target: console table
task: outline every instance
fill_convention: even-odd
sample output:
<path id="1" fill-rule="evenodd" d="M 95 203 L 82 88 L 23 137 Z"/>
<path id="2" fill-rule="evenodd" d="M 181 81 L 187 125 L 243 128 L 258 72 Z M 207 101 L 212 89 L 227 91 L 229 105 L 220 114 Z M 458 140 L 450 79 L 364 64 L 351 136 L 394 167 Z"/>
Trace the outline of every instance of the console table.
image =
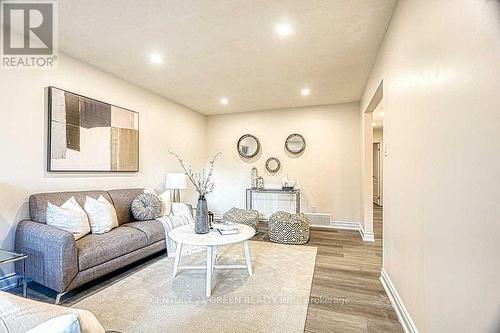
<path id="1" fill-rule="evenodd" d="M 301 194 L 299 189 L 288 190 L 276 189 L 259 189 L 247 188 L 246 191 L 246 209 L 250 210 L 254 209 L 254 200 L 256 195 L 261 194 L 269 194 L 271 198 L 266 201 L 271 201 L 277 200 L 278 196 L 284 196 L 282 195 L 290 196 L 294 202 L 295 209 L 295 213 L 300 213 Z"/>

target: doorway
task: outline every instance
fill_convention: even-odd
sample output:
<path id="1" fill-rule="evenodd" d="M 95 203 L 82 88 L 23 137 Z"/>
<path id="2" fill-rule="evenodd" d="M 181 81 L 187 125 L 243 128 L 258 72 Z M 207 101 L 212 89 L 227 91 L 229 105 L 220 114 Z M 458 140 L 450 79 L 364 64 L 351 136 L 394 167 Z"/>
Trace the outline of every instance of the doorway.
<path id="1" fill-rule="evenodd" d="M 372 147 L 373 151 L 373 203 L 379 206 L 383 206 L 383 137 L 383 123 L 384 117 L 383 104 L 383 100 L 381 100 L 375 109 L 373 113 L 372 119 L 373 141 Z"/>
<path id="2" fill-rule="evenodd" d="M 362 206 L 361 217 L 362 221 L 361 228 L 363 240 L 368 241 L 375 241 L 374 228 L 374 194 L 373 173 L 374 163 L 373 144 L 375 143 L 374 136 L 380 143 L 379 147 L 381 154 L 377 154 L 379 163 L 379 175 L 377 180 L 382 186 L 377 185 L 377 191 L 381 190 L 380 198 L 383 203 L 383 180 L 381 175 L 383 174 L 383 165 L 381 156 L 385 157 L 387 149 L 381 138 L 377 137 L 380 133 L 381 125 L 383 121 L 383 79 L 379 84 L 370 101 L 367 106 L 365 106 L 361 112 L 361 119 L 362 157 L 362 185 L 361 208 Z M 377 203 L 379 200 L 379 194 L 377 194 Z M 377 108 L 379 112 L 375 112 Z"/>
<path id="3" fill-rule="evenodd" d="M 382 206 L 382 193 L 381 173 L 380 171 L 381 167 L 380 163 L 381 159 L 380 156 L 381 146 L 380 142 L 374 142 L 373 145 L 373 203 L 379 206 Z"/>

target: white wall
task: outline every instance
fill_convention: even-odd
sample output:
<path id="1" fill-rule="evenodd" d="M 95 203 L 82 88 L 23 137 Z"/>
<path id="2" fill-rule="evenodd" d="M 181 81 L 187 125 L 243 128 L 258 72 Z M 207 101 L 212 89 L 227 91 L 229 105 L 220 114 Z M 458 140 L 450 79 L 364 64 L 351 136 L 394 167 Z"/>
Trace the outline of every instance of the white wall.
<path id="1" fill-rule="evenodd" d="M 0 247 L 13 250 L 15 227 L 18 221 L 28 215 L 27 202 L 29 195 L 36 192 L 51 191 L 140 187 L 144 186 L 162 188 L 167 171 L 180 171 L 176 161 L 168 154 L 167 149 L 173 149 L 193 163 L 200 164 L 205 158 L 205 116 L 175 104 L 165 99 L 64 55 L 60 55 L 59 67 L 54 70 L 2 70 L 0 74 L 0 113 L 1 117 L 0 150 Z M 140 113 L 140 172 L 129 174 L 120 173 L 90 174 L 50 174 L 46 173 L 46 121 L 44 88 L 51 85 L 133 110 Z M 0 275 L 10 273 L 12 268 L 1 267 Z M 187 198 L 191 200 L 195 199 L 193 191 L 187 191 Z"/>
<path id="2" fill-rule="evenodd" d="M 365 110 L 379 83 L 383 78 L 384 94 L 384 138 L 388 154 L 384 162 L 384 267 L 392 281 L 420 332 L 500 332 L 500 202 L 500 79 L 500 6 L 498 1 L 463 0 L 459 1 L 399 1 L 361 101 L 361 111 Z"/>
<path id="3" fill-rule="evenodd" d="M 217 116 L 209 116 L 207 120 L 207 145 L 209 153 L 223 151 L 223 157 L 217 162 L 216 173 L 216 189 L 208 198 L 209 208 L 215 212 L 222 213 L 234 206 L 245 207 L 245 189 L 250 186 L 250 169 L 255 165 L 264 177 L 266 185 L 273 184 L 281 185 L 281 179 L 285 174 L 298 181 L 304 197 L 304 211 L 310 211 L 314 205 L 317 212 L 332 213 L 335 220 L 360 222 L 360 208 L 359 204 L 361 164 L 359 150 L 360 144 L 358 103 L 346 104 L 223 115 Z M 239 157 L 236 147 L 238 139 L 245 133 L 255 134 L 262 146 L 262 152 L 249 163 Z M 292 157 L 285 151 L 284 144 L 287 137 L 293 133 L 301 133 L 306 139 L 306 151 L 299 157 Z M 277 157 L 281 162 L 282 167 L 277 175 L 270 175 L 265 168 L 265 161 L 270 157 Z"/>

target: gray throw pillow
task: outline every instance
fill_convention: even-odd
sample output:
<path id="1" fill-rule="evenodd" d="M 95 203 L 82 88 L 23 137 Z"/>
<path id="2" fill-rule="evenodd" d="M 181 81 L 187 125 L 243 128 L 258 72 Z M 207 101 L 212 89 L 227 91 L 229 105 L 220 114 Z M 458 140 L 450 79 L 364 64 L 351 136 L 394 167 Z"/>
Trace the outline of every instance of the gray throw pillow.
<path id="1" fill-rule="evenodd" d="M 133 216 L 137 220 L 143 221 L 148 220 L 152 220 L 157 218 L 161 216 L 162 208 L 162 204 L 160 200 L 156 195 L 149 193 L 142 193 L 135 198 L 132 203 L 131 207 Z"/>

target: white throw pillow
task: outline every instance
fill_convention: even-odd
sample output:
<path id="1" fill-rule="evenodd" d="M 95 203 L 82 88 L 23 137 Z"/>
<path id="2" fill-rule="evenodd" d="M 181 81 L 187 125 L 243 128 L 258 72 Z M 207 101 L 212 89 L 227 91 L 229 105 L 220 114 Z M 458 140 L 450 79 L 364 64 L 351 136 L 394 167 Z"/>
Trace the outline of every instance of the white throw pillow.
<path id="1" fill-rule="evenodd" d="M 172 208 L 171 195 L 169 190 L 166 190 L 158 196 L 162 204 L 162 212 L 161 216 L 166 216 L 170 215 Z"/>
<path id="2" fill-rule="evenodd" d="M 81 330 L 77 314 L 68 314 L 56 317 L 55 317 L 29 330 L 27 333 L 48 333 L 46 332 L 55 333 L 80 333 Z"/>
<path id="3" fill-rule="evenodd" d="M 118 226 L 117 215 L 114 206 L 101 195 L 97 200 L 88 196 L 86 198 L 84 209 L 88 216 L 90 224 L 91 232 L 94 234 L 102 234 L 108 232 L 112 229 Z"/>
<path id="4" fill-rule="evenodd" d="M 72 197 L 59 207 L 49 202 L 47 203 L 46 218 L 46 224 L 67 231 L 73 234 L 76 241 L 90 232 L 90 227 L 87 215 L 77 202 L 74 197 Z"/>

